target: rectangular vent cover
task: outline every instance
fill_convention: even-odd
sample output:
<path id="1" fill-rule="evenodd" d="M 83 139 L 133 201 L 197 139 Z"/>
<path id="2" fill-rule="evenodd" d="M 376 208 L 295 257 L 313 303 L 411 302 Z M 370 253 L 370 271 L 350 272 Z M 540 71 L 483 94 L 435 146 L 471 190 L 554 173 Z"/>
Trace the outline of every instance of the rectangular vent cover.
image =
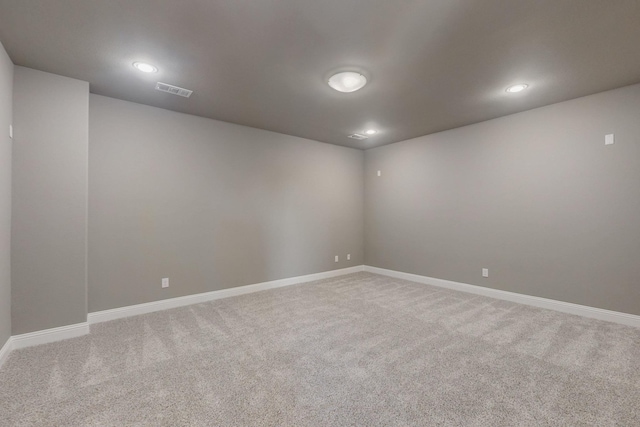
<path id="1" fill-rule="evenodd" d="M 156 85 L 155 89 L 164 92 L 184 97 L 189 98 L 194 91 L 190 90 L 160 82 L 159 81 Z"/>
<path id="2" fill-rule="evenodd" d="M 358 140 L 363 140 L 368 138 L 367 136 L 360 134 L 354 133 L 356 134 L 348 135 L 349 139 L 350 138 Z"/>

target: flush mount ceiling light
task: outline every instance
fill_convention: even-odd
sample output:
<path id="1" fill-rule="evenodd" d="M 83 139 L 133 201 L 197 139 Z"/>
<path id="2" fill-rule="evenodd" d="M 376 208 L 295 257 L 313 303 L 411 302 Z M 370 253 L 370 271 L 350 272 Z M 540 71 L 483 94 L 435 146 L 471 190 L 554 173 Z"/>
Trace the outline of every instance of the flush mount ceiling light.
<path id="1" fill-rule="evenodd" d="M 528 86 L 527 84 L 518 84 L 508 87 L 506 90 L 507 93 L 517 93 L 522 91 L 529 87 Z"/>
<path id="2" fill-rule="evenodd" d="M 358 72 L 347 72 L 342 72 L 335 74 L 331 76 L 328 82 L 329 86 L 338 91 L 347 93 L 356 91 L 364 87 L 367 82 L 367 80 L 365 76 L 359 73 Z"/>
<path id="3" fill-rule="evenodd" d="M 154 66 L 150 64 L 142 62 L 134 62 L 133 65 L 136 69 L 145 73 L 154 73 L 158 71 L 158 69 Z"/>
<path id="4" fill-rule="evenodd" d="M 365 131 L 365 134 L 369 135 L 373 135 L 377 134 L 378 131 L 374 129 L 369 129 Z"/>

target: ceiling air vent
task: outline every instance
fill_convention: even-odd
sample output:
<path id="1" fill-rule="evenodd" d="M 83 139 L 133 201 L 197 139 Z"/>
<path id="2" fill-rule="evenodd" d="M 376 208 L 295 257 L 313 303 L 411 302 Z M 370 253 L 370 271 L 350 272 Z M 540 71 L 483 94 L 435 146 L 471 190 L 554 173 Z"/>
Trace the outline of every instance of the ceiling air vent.
<path id="1" fill-rule="evenodd" d="M 368 138 L 366 135 L 361 135 L 363 134 L 354 133 L 356 134 L 348 135 L 349 139 L 350 138 L 357 140 L 364 140 Z"/>
<path id="2" fill-rule="evenodd" d="M 160 82 L 159 81 L 156 85 L 155 89 L 164 92 L 184 97 L 189 98 L 194 91 L 190 90 Z"/>

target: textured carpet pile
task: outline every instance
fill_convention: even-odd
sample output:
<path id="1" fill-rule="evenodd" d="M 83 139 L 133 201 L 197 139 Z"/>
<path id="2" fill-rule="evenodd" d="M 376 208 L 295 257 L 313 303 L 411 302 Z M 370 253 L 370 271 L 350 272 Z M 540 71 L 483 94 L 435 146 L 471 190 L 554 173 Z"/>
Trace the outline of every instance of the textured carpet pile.
<path id="1" fill-rule="evenodd" d="M 359 273 L 307 284 L 298 285 L 95 325 L 88 336 L 13 352 L 0 372 L 0 426 L 373 426 L 640 426 L 640 330 L 633 328 L 365 273 Z"/>

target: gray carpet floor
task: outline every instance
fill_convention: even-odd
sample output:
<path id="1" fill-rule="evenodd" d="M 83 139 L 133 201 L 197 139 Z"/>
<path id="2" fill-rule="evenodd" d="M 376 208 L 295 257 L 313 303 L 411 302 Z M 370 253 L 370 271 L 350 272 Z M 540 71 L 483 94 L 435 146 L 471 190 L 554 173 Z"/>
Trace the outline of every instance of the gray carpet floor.
<path id="1" fill-rule="evenodd" d="M 640 426 L 640 330 L 633 328 L 365 273 L 354 274 L 95 325 L 88 336 L 13 352 L 0 373 L 0 426 L 526 426 Z"/>

